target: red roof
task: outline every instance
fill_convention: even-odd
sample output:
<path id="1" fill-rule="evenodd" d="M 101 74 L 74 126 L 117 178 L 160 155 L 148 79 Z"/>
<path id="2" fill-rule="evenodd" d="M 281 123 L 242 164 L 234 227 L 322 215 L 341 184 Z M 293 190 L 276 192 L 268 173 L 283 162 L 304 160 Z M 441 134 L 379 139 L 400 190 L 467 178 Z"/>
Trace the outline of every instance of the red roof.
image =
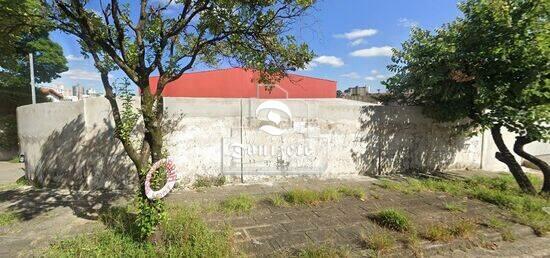
<path id="1" fill-rule="evenodd" d="M 178 79 L 168 84 L 163 91 L 163 96 L 170 97 L 198 97 L 233 98 L 336 98 L 336 82 L 329 80 L 299 75 L 291 74 L 274 84 L 276 87 L 270 92 L 266 91 L 264 86 L 260 85 L 257 81 L 257 72 L 240 68 L 229 68 L 209 71 L 186 73 Z M 153 92 L 155 91 L 158 80 L 158 76 L 150 77 L 149 81 Z"/>

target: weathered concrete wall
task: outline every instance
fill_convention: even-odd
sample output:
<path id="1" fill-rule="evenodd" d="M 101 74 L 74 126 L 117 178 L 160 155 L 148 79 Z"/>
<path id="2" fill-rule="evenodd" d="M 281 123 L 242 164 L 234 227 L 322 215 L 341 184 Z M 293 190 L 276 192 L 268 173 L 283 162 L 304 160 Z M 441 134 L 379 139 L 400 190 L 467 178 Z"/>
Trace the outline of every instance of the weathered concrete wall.
<path id="1" fill-rule="evenodd" d="M 110 118 L 110 110 L 105 99 L 94 99 L 77 102 L 68 102 L 46 103 L 25 106 L 17 108 L 18 128 L 18 135 L 20 140 L 21 152 L 26 156 L 26 172 L 28 177 L 45 185 L 55 187 L 80 188 L 122 188 L 132 185 L 133 179 L 126 171 L 130 168 L 128 160 L 122 149 L 122 145 L 113 138 L 113 124 Z"/>
<path id="2" fill-rule="evenodd" d="M 168 154 L 174 158 L 181 184 L 190 184 L 197 175 L 242 174 L 246 180 L 255 180 L 273 172 L 282 172 L 290 174 L 295 170 L 315 168 L 314 175 L 328 177 L 359 174 L 384 174 L 411 169 L 430 170 L 453 168 L 486 169 L 500 171 L 505 169 L 494 157 L 494 146 L 488 134 L 469 138 L 454 137 L 448 126 L 433 123 L 430 119 L 423 117 L 418 108 L 410 107 L 367 106 L 361 102 L 339 99 L 296 99 L 280 100 L 288 106 L 292 113 L 292 122 L 280 124 L 287 132 L 280 136 L 270 136 L 258 129 L 265 123 L 256 114 L 257 107 L 266 100 L 258 99 L 235 99 L 165 98 L 166 126 L 165 147 Z M 46 185 L 80 188 L 121 188 L 132 187 L 135 182 L 134 173 L 128 173 L 133 169 L 120 144 L 113 134 L 114 126 L 107 101 L 103 97 L 76 102 L 47 103 L 20 107 L 17 111 L 21 151 L 26 155 L 28 176 Z M 249 144 L 255 146 L 312 143 L 314 157 L 301 158 L 290 156 L 273 157 L 251 156 L 236 159 L 229 153 L 233 143 Z M 542 152 L 550 153 L 549 145 L 542 145 Z"/>

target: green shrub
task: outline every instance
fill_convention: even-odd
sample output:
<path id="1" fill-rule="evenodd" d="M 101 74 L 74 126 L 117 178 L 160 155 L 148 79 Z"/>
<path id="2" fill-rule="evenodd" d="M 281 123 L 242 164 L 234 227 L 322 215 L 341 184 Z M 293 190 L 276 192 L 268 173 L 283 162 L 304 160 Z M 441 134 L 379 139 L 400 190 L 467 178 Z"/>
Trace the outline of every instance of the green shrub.
<path id="1" fill-rule="evenodd" d="M 0 149 L 9 150 L 9 151 L 18 149 L 17 121 L 16 117 L 15 112 L 12 114 L 0 114 Z"/>
<path id="2" fill-rule="evenodd" d="M 146 197 L 136 196 L 135 200 L 138 213 L 136 213 L 135 226 L 138 230 L 140 240 L 141 239 L 146 239 L 154 232 L 157 227 L 166 217 L 165 207 L 165 203 L 161 200 L 148 200 Z"/>
<path id="3" fill-rule="evenodd" d="M 136 223 L 137 211 L 132 211 L 130 206 L 115 206 L 110 208 L 104 212 L 100 213 L 99 217 L 100 221 L 104 224 L 110 229 L 114 231 L 129 237 L 139 242 L 141 233 Z"/>
<path id="4" fill-rule="evenodd" d="M 387 209 L 382 211 L 381 211 L 371 217 L 375 222 L 381 226 L 394 230 L 399 231 L 406 231 L 411 229 L 411 224 L 407 216 L 403 212 L 392 209 Z"/>

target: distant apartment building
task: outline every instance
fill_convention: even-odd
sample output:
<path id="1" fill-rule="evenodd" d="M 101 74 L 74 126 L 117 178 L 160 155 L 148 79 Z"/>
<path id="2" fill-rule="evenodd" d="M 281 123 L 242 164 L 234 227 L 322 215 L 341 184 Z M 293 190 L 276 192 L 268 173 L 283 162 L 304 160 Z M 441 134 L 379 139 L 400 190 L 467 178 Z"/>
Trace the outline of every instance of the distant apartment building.
<path id="1" fill-rule="evenodd" d="M 343 95 L 354 96 L 367 96 L 369 92 L 369 90 L 367 86 L 354 86 L 356 87 L 351 87 L 344 91 L 345 94 Z"/>
<path id="2" fill-rule="evenodd" d="M 354 86 L 356 87 L 351 87 L 343 91 L 342 99 L 343 98 L 353 100 L 366 102 L 375 104 L 379 104 L 380 102 L 374 97 L 380 93 L 374 93 L 374 94 L 370 92 L 370 87 L 368 86 Z"/>
<path id="3" fill-rule="evenodd" d="M 56 85 L 45 87 L 40 88 L 45 90 L 41 91 L 46 97 L 52 101 L 68 101 L 76 101 L 91 97 L 98 97 L 103 96 L 103 93 L 93 88 L 89 88 L 87 89 L 82 86 L 78 85 L 71 87 L 66 87 L 61 84 Z M 50 91 L 53 90 L 54 92 Z"/>
<path id="4" fill-rule="evenodd" d="M 72 95 L 77 97 L 78 100 L 83 99 L 83 95 L 85 94 L 85 88 L 79 85 L 76 85 L 72 87 L 73 94 Z"/>
<path id="5" fill-rule="evenodd" d="M 95 89 L 94 88 L 90 88 L 86 90 L 86 93 L 87 97 L 98 97 L 103 95 Z"/>

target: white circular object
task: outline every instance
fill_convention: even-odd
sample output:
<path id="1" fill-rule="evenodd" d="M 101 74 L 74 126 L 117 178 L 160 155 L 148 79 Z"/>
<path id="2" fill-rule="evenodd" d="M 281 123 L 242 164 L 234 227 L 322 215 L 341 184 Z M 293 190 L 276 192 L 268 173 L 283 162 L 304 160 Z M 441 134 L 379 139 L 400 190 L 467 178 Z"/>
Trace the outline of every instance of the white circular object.
<path id="1" fill-rule="evenodd" d="M 146 176 L 145 183 L 145 193 L 148 199 L 155 200 L 160 199 L 166 196 L 173 188 L 176 182 L 177 176 L 176 177 L 175 165 L 171 157 L 166 159 L 162 159 L 154 163 L 151 167 Z M 161 165 L 164 165 L 166 170 L 167 176 L 167 181 L 165 185 L 159 190 L 155 191 L 151 188 L 150 181 L 153 173 L 159 169 Z"/>

